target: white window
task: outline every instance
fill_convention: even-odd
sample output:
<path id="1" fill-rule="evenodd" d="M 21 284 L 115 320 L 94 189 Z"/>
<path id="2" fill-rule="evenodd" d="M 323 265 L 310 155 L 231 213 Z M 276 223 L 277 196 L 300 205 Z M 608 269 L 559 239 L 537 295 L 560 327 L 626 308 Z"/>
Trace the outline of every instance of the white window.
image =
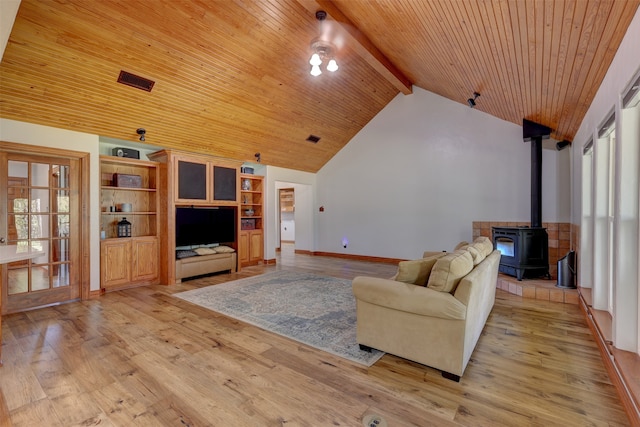
<path id="1" fill-rule="evenodd" d="M 640 239 L 640 94 L 640 73 L 638 73 L 627 91 L 622 97 L 618 137 L 618 188 L 616 204 L 616 244 L 615 283 L 616 287 L 615 316 L 613 324 L 613 335 L 615 347 L 630 351 L 635 351 L 640 354 Z"/>

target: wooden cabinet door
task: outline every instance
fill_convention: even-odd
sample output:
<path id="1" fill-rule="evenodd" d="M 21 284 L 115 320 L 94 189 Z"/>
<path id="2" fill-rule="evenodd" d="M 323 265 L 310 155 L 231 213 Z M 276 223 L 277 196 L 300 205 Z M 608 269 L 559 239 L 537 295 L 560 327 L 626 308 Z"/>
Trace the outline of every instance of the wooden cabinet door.
<path id="1" fill-rule="evenodd" d="M 210 192 L 209 183 L 211 180 L 209 162 L 187 157 L 177 156 L 174 158 L 175 182 L 174 193 L 176 202 L 205 203 L 210 199 Z"/>
<path id="2" fill-rule="evenodd" d="M 249 254 L 250 253 L 249 248 L 250 243 L 249 236 L 249 232 L 245 231 L 239 232 L 238 243 L 238 261 L 240 265 L 243 265 L 249 262 Z"/>
<path id="3" fill-rule="evenodd" d="M 159 266 L 158 261 L 159 251 L 157 238 L 153 237 L 146 237 L 142 238 L 134 238 L 132 244 L 133 248 L 132 277 L 132 281 L 154 281 L 158 276 L 158 272 Z"/>
<path id="4" fill-rule="evenodd" d="M 238 177 L 238 172 L 237 168 L 233 168 L 214 165 L 213 168 L 213 201 L 227 201 L 236 202 L 238 195 L 238 183 L 237 185 Z"/>
<path id="5" fill-rule="evenodd" d="M 249 263 L 259 262 L 263 260 L 263 235 L 262 230 L 254 230 L 249 233 Z"/>
<path id="6" fill-rule="evenodd" d="M 101 286 L 104 288 L 126 284 L 131 281 L 131 267 L 132 263 L 131 252 L 131 239 L 112 239 L 101 242 Z"/>

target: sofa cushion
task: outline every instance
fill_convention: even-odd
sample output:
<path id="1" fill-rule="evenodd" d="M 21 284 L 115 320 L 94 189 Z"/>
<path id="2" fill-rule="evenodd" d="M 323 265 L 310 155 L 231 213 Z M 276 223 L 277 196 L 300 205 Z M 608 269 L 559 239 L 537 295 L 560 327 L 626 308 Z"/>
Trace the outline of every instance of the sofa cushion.
<path id="1" fill-rule="evenodd" d="M 212 248 L 214 249 L 216 253 L 230 253 L 235 252 L 235 249 L 232 248 L 228 246 L 222 245 Z"/>
<path id="2" fill-rule="evenodd" d="M 460 242 L 454 247 L 454 251 L 460 249 L 461 249 L 469 245 L 469 242 L 463 241 Z"/>
<path id="3" fill-rule="evenodd" d="M 416 260 L 404 261 L 399 262 L 398 267 L 398 271 L 392 280 L 421 286 L 425 286 L 429 277 L 431 271 L 438 258 L 424 258 Z"/>
<path id="4" fill-rule="evenodd" d="M 453 293 L 460 280 L 470 272 L 473 268 L 473 260 L 469 250 L 457 250 L 438 259 L 432 269 L 427 285 L 427 287 L 437 291 Z"/>
<path id="5" fill-rule="evenodd" d="M 473 243 L 483 248 L 483 250 L 485 257 L 489 255 L 493 252 L 493 244 L 489 238 L 485 236 L 480 236 L 475 239 Z"/>
<path id="6" fill-rule="evenodd" d="M 483 250 L 482 246 L 474 243 L 463 249 L 465 249 L 471 254 L 474 267 L 475 266 L 477 265 L 485 259 L 484 248 Z"/>

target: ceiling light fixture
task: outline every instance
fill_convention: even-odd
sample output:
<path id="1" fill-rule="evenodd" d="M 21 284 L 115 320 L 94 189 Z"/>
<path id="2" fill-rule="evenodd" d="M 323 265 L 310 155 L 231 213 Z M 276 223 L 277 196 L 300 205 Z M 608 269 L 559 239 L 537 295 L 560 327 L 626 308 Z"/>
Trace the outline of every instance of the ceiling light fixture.
<path id="1" fill-rule="evenodd" d="M 146 130 L 143 128 L 138 128 L 136 131 L 137 134 L 140 135 L 139 141 L 145 141 Z"/>
<path id="2" fill-rule="evenodd" d="M 315 38 L 311 43 L 312 56 L 311 57 L 309 63 L 312 67 L 310 73 L 314 77 L 323 74 L 320 66 L 327 60 L 326 70 L 332 72 L 337 71 L 339 67 L 334 57 L 335 47 L 332 43 L 322 40 L 319 38 Z M 325 11 L 320 10 L 316 12 L 316 19 L 321 22 L 325 20 L 327 15 Z"/>
<path id="3" fill-rule="evenodd" d="M 470 107 L 470 108 L 474 108 L 476 105 L 476 100 L 480 95 L 480 93 L 476 92 L 473 93 L 474 97 L 473 98 L 469 98 L 467 101 L 467 102 Z"/>

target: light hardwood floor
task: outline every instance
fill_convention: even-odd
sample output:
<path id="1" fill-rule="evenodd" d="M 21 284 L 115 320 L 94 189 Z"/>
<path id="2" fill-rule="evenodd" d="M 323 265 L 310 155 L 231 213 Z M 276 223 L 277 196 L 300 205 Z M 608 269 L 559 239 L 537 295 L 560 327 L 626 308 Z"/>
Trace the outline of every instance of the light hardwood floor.
<path id="1" fill-rule="evenodd" d="M 169 287 L 145 287 L 110 293 L 96 300 L 55 306 L 4 317 L 4 366 L 0 370 L 0 425 L 31 426 L 133 426 L 362 426 L 363 415 L 378 414 L 391 426 L 622 426 L 629 423 L 583 317 L 577 305 L 523 299 L 498 290 L 496 304 L 460 384 L 442 378 L 439 371 L 387 354 L 370 369 L 174 298 L 172 293 L 281 269 L 294 269 L 347 278 L 363 274 L 389 277 L 396 271 L 393 265 L 292 254 L 289 245 L 274 265 L 249 267 L 236 274 L 218 275 Z"/>

